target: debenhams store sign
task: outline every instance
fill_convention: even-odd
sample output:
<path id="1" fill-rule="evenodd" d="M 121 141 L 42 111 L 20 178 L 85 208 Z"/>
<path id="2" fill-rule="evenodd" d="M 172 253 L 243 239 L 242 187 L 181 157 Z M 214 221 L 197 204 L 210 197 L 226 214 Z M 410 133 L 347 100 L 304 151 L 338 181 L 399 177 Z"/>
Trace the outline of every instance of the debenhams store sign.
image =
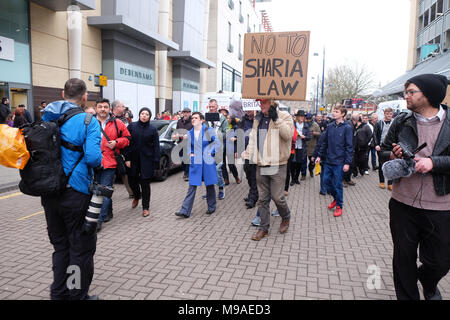
<path id="1" fill-rule="evenodd" d="M 154 86 L 155 84 L 155 74 L 154 70 L 147 68 L 130 64 L 115 60 L 114 63 L 115 75 L 115 79 L 130 82 Z"/>

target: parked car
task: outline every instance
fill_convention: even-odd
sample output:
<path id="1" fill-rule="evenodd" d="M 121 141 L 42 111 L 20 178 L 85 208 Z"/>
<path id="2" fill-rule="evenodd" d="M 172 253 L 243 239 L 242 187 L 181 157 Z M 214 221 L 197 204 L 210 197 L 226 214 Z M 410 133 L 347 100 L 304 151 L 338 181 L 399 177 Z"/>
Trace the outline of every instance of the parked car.
<path id="1" fill-rule="evenodd" d="M 176 142 L 171 139 L 172 135 L 176 128 L 177 120 L 151 120 L 151 124 L 159 131 L 160 151 L 161 155 L 160 160 L 160 165 L 159 170 L 155 170 L 154 179 L 158 181 L 162 181 L 166 180 L 170 172 L 174 169 L 181 167 L 181 164 L 177 164 L 172 161 L 171 153 L 173 149 L 177 144 Z"/>

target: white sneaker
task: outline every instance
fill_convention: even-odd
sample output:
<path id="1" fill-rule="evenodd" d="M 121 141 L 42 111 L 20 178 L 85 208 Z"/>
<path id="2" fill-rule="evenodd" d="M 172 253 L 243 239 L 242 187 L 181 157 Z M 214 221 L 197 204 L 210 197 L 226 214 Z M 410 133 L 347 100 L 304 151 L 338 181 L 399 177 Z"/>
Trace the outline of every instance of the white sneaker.
<path id="1" fill-rule="evenodd" d="M 365 171 L 364 173 L 365 175 L 369 175 L 370 174 L 369 171 Z"/>

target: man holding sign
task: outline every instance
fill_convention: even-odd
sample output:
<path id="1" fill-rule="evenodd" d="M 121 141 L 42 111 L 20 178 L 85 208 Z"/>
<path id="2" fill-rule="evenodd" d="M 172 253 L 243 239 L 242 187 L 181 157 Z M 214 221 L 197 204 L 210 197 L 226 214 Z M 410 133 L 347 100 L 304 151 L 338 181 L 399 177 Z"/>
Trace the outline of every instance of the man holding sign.
<path id="1" fill-rule="evenodd" d="M 261 111 L 255 118 L 248 145 L 243 154 L 243 158 L 257 165 L 256 179 L 259 198 L 257 203 L 261 218 L 259 230 L 251 239 L 257 241 L 268 235 L 270 214 L 269 209 L 270 199 L 274 200 L 282 220 L 279 231 L 284 234 L 289 228 L 290 212 L 283 192 L 285 183 L 288 162 L 291 152 L 291 144 L 294 131 L 294 125 L 289 112 L 280 111 L 273 99 L 305 101 L 310 31 L 305 32 L 249 33 L 245 34 L 244 43 L 244 49 L 242 98 L 255 98 L 260 101 Z"/>
<path id="2" fill-rule="evenodd" d="M 255 118 L 249 139 L 249 143 L 246 149 L 242 154 L 242 157 L 252 163 L 257 165 L 256 178 L 259 197 L 257 204 L 261 217 L 260 229 L 253 235 L 252 240 L 258 241 L 267 236 L 270 224 L 270 201 L 272 198 L 282 219 L 279 230 L 280 234 L 288 231 L 290 219 L 290 212 L 283 191 L 286 176 L 287 164 L 290 155 L 291 145 L 291 141 L 294 131 L 293 123 L 289 113 L 279 110 L 277 105 L 270 100 L 264 99 L 260 99 L 261 111 Z"/>

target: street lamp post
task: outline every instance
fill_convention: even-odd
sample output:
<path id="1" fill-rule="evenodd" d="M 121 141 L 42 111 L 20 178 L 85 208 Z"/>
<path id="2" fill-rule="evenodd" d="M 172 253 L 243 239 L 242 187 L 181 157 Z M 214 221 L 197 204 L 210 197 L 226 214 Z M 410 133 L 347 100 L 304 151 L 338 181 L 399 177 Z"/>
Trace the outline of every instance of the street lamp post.
<path id="1" fill-rule="evenodd" d="M 317 115 L 318 111 L 318 104 L 325 105 L 324 92 L 324 81 L 325 63 L 325 46 L 323 49 L 323 63 L 322 76 L 321 93 L 321 97 L 320 102 L 318 101 L 317 105 L 316 103 L 316 108 L 315 112 Z M 319 82 L 319 78 L 318 76 L 317 94 L 317 100 L 319 100 L 318 98 Z M 318 53 L 314 53 L 314 56 L 319 56 L 319 54 Z"/>
<path id="2" fill-rule="evenodd" d="M 316 96 L 315 112 L 317 115 L 317 112 L 319 104 L 319 78 L 320 80 L 319 74 L 317 77 Z"/>
<path id="3" fill-rule="evenodd" d="M 321 104 L 323 105 L 325 104 L 324 97 L 324 78 L 325 62 L 325 48 L 324 46 L 323 53 L 323 65 L 322 76 L 322 80 L 321 97 Z M 317 114 L 317 109 L 316 112 Z"/>

